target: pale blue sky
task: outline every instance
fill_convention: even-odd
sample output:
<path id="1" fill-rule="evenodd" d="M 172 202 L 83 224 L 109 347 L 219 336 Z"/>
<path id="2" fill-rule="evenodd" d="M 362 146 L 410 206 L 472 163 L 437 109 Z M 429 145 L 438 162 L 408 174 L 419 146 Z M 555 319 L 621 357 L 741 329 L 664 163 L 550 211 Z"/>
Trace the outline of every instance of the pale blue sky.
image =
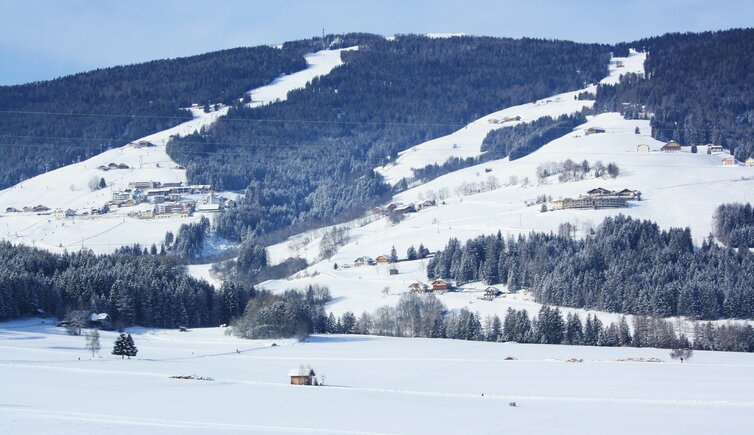
<path id="1" fill-rule="evenodd" d="M 705 0 L 566 0 L 556 1 L 534 0 L 461 0 L 378 0 L 279 0 L 275 1 L 235 0 L 0 0 L 0 84 L 12 84 L 47 79 L 96 68 L 164 58 L 191 55 L 226 48 L 276 43 L 319 35 L 323 26 L 328 33 L 359 31 L 382 34 L 442 32 L 462 32 L 474 35 L 517 37 L 524 36 L 594 42 L 614 42 L 637 39 L 674 31 L 699 31 L 754 26 L 754 3 L 750 0 L 713 1 Z"/>

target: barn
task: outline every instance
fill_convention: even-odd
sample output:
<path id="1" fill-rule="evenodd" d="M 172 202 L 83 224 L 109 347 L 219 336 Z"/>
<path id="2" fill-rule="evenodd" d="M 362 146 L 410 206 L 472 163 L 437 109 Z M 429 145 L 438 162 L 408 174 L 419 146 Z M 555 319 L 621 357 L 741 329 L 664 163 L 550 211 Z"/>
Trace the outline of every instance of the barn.
<path id="1" fill-rule="evenodd" d="M 661 148 L 661 151 L 666 152 L 680 152 L 681 150 L 681 145 L 677 142 L 672 140 L 668 142 Z"/>
<path id="2" fill-rule="evenodd" d="M 651 150 L 649 145 L 647 144 L 639 144 L 637 147 L 637 152 L 640 153 L 649 153 Z"/>
<path id="3" fill-rule="evenodd" d="M 440 278 L 436 279 L 431 283 L 433 292 L 443 292 L 448 291 L 453 289 L 455 287 L 451 281 Z"/>
<path id="4" fill-rule="evenodd" d="M 390 257 L 389 255 L 380 255 L 376 257 L 376 262 L 379 264 L 388 264 L 391 262 Z"/>
<path id="5" fill-rule="evenodd" d="M 409 291 L 412 293 L 422 293 L 427 292 L 429 291 L 429 287 L 427 284 L 419 282 L 415 282 L 410 285 L 409 286 Z"/>
<path id="6" fill-rule="evenodd" d="M 290 378 L 290 383 L 293 385 L 312 385 L 313 380 L 316 375 L 313 369 L 309 368 L 303 368 L 290 370 L 288 374 Z"/>

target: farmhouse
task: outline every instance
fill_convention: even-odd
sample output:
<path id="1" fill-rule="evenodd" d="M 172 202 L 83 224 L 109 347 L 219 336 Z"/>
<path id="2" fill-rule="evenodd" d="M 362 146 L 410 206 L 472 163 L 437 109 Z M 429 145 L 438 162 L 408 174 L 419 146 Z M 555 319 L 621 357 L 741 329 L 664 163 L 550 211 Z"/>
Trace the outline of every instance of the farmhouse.
<path id="1" fill-rule="evenodd" d="M 290 383 L 293 385 L 312 385 L 313 380 L 316 375 L 313 369 L 309 368 L 300 368 L 296 369 L 290 370 L 288 374 L 290 378 Z"/>
<path id="2" fill-rule="evenodd" d="M 68 217 L 72 217 L 75 216 L 75 211 L 71 209 L 66 209 L 58 208 L 53 211 L 53 217 L 57 219 L 64 219 Z"/>
<path id="3" fill-rule="evenodd" d="M 358 257 L 354 262 L 354 266 L 359 266 L 374 265 L 376 264 L 375 260 L 370 257 L 366 256 L 361 256 L 363 257 Z"/>
<path id="4" fill-rule="evenodd" d="M 50 210 L 50 208 L 40 204 L 41 205 L 34 206 L 32 209 L 33 212 L 45 212 Z"/>
<path id="5" fill-rule="evenodd" d="M 666 152 L 677 152 L 681 151 L 681 146 L 678 142 L 671 140 L 661 147 L 661 151 Z"/>
<path id="6" fill-rule="evenodd" d="M 754 157 L 751 157 L 747 158 L 744 164 L 748 167 L 754 167 Z"/>
<path id="7" fill-rule="evenodd" d="M 390 257 L 389 255 L 378 255 L 380 256 L 376 257 L 376 263 L 381 264 L 388 264 L 391 262 Z"/>
<path id="8" fill-rule="evenodd" d="M 113 192 L 112 197 L 112 201 L 116 202 L 127 201 L 133 197 L 133 191 L 129 189 L 125 189 L 127 190 Z"/>
<path id="9" fill-rule="evenodd" d="M 424 293 L 429 291 L 430 289 L 429 285 L 419 282 L 415 282 L 410 285 L 409 286 L 409 292 L 414 293 Z"/>
<path id="10" fill-rule="evenodd" d="M 412 202 L 410 204 L 398 206 L 393 211 L 397 213 L 414 213 L 417 211 L 415 206 Z"/>
<path id="11" fill-rule="evenodd" d="M 641 192 L 637 190 L 632 190 L 627 188 L 620 191 L 616 192 L 615 193 L 615 197 L 616 196 L 632 200 L 634 199 L 637 200 L 641 200 Z"/>
<path id="12" fill-rule="evenodd" d="M 184 202 L 182 203 L 160 204 L 156 206 L 154 212 L 155 218 L 169 217 L 171 216 L 188 217 L 192 213 L 193 205 L 192 203 Z"/>
<path id="13" fill-rule="evenodd" d="M 136 181 L 134 182 L 130 182 L 128 185 L 129 188 L 134 189 L 138 189 L 142 190 L 147 189 L 152 189 L 159 188 L 160 186 L 160 182 L 148 181 Z"/>
<path id="14" fill-rule="evenodd" d="M 433 292 L 440 292 L 440 293 L 451 290 L 455 287 L 452 281 L 440 278 L 438 278 L 431 282 Z"/>
<path id="15" fill-rule="evenodd" d="M 707 147 L 709 153 L 719 152 L 723 152 L 723 147 L 720 145 L 718 145 L 708 144 Z"/>
<path id="16" fill-rule="evenodd" d="M 637 147 L 637 152 L 640 153 L 649 153 L 651 150 L 649 145 L 647 144 L 639 144 Z"/>
<path id="17" fill-rule="evenodd" d="M 591 127 L 587 129 L 586 130 L 586 135 L 596 134 L 605 133 L 606 130 L 604 128 L 598 127 Z"/>
<path id="18" fill-rule="evenodd" d="M 723 159 L 722 158 L 722 162 L 723 166 L 736 166 L 736 161 L 734 157 L 727 157 Z"/>
<path id="19" fill-rule="evenodd" d="M 422 209 L 427 207 L 436 206 L 436 201 L 433 199 L 428 199 L 419 204 L 419 208 Z"/>
<path id="20" fill-rule="evenodd" d="M 590 196 L 606 196 L 613 195 L 616 193 L 612 191 L 601 187 L 599 187 L 594 189 L 587 191 L 587 195 Z"/>
<path id="21" fill-rule="evenodd" d="M 19 212 L 19 210 L 13 207 L 9 207 L 7 208 L 6 209 L 6 213 L 14 213 Z"/>

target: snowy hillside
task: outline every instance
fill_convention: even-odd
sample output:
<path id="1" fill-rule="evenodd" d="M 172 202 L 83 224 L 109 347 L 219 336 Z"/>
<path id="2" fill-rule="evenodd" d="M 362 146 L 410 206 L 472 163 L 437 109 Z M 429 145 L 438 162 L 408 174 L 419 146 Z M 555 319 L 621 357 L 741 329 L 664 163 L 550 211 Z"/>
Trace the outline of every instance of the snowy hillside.
<path id="1" fill-rule="evenodd" d="M 581 111 L 583 107 L 592 108 L 594 100 L 580 100 L 574 99 L 578 94 L 584 92 L 596 93 L 596 85 L 591 85 L 581 90 L 559 94 L 534 102 L 508 108 L 492 113 L 474 121 L 454 133 L 422 143 L 400 153 L 394 162 L 375 169 L 380 173 L 392 184 L 413 176 L 411 168 L 420 168 L 434 163 L 442 164 L 450 157 L 478 157 L 481 153 L 482 142 L 489 132 L 496 129 L 514 126 L 521 123 L 531 122 L 543 117 L 556 117 Z M 643 65 L 647 54 L 632 51 L 627 58 L 612 58 L 609 67 L 609 75 L 599 83 L 612 84 L 617 83 L 621 75 L 629 73 L 643 73 Z"/>
<path id="2" fill-rule="evenodd" d="M 15 243 L 23 243 L 55 251 L 79 249 L 83 246 L 98 252 L 109 252 L 120 246 L 137 243 L 147 246 L 161 241 L 168 230 L 175 231 L 181 224 L 198 220 L 201 214 L 196 212 L 192 217 L 177 217 L 144 220 L 127 216 L 132 212 L 151 209 L 151 204 L 141 204 L 134 207 L 123 208 L 107 214 L 94 216 L 88 213 L 94 208 L 100 208 L 111 199 L 113 193 L 127 188 L 129 183 L 139 181 L 186 182 L 185 170 L 172 161 L 166 152 L 166 145 L 171 136 L 185 136 L 208 126 L 227 113 L 228 106 L 209 113 L 197 108 L 191 108 L 194 119 L 167 130 L 150 135 L 134 142 L 145 141 L 153 143 L 155 147 L 136 147 L 128 145 L 106 151 L 85 161 L 60 168 L 27 180 L 0 192 L 0 236 Z M 305 56 L 309 68 L 279 78 L 271 84 L 248 92 L 252 99 L 250 106 L 255 107 L 284 100 L 290 91 L 304 86 L 315 77 L 326 74 L 341 64 L 340 51 L 356 49 L 356 47 L 337 50 L 325 50 Z M 21 212 L 5 213 L 8 208 L 20 209 L 42 205 L 50 209 L 48 213 Z M 50 212 L 56 209 L 73 209 L 78 216 L 56 220 Z M 93 177 L 105 179 L 108 188 L 91 191 L 88 184 Z M 127 169 L 102 170 L 97 168 L 115 163 L 127 165 Z"/>
<path id="3" fill-rule="evenodd" d="M 556 231 L 561 223 L 572 222 L 579 236 L 594 228 L 606 217 L 620 213 L 655 221 L 664 228 L 689 226 L 697 244 L 710 234 L 713 211 L 720 203 L 752 200 L 749 193 L 754 192 L 754 168 L 737 163 L 733 166 L 723 166 L 724 152 L 707 153 L 704 146 L 694 155 L 687 146 L 677 153 L 660 152 L 663 143 L 651 139 L 649 121 L 623 119 L 618 113 L 605 113 L 589 118 L 587 123 L 551 142 L 532 154 L 514 161 L 502 159 L 459 170 L 403 192 L 393 199 L 396 203 L 417 204 L 432 198 L 439 204 L 404 215 L 405 219 L 395 225 L 377 215 L 338 226 L 348 229 L 348 242 L 330 259 L 321 262 L 320 243 L 328 228 L 299 235 L 267 249 L 271 262 L 276 264 L 289 257 L 302 257 L 314 265 L 289 279 L 264 282 L 264 287 L 279 291 L 314 284 L 328 286 L 336 300 L 330 307 L 335 313 L 371 311 L 383 305 L 394 305 L 412 282 L 426 282 L 426 260 L 397 263 L 397 275 L 390 275 L 388 265 L 347 268 L 357 257 L 387 255 L 394 245 L 400 258 L 405 258 L 407 249 L 422 244 L 431 251 L 442 249 L 452 236 L 464 241 L 477 236 L 500 232 L 506 237 L 537 231 Z M 423 156 L 441 162 L 451 155 L 477 155 L 483 137 L 489 129 L 486 119 L 503 114 L 525 113 L 529 120 L 586 103 L 571 98 L 528 107 L 528 112 L 504 110 L 476 121 L 468 128 L 405 151 L 394 166 L 380 169 L 394 181 L 409 173 L 413 156 Z M 441 300 L 451 310 L 466 307 L 481 314 L 504 314 L 508 307 L 536 311 L 541 307 L 525 294 L 506 295 L 493 301 L 481 301 L 483 285 L 466 285 L 461 291 L 442 295 Z M 629 208 L 592 210 L 554 210 L 553 200 L 578 197 L 597 187 L 618 191 L 626 188 L 641 191 L 641 201 L 629 201 Z M 537 168 L 551 163 L 561 163 L 568 159 L 580 164 L 585 159 L 589 165 L 615 163 L 621 171 L 616 178 L 588 175 L 578 181 L 560 181 L 556 175 L 538 179 Z M 608 83 L 627 71 L 641 72 L 644 56 L 633 51 L 631 57 L 613 60 Z M 617 315 L 600 312 L 602 321 L 616 320 Z M 586 134 L 591 127 L 603 129 L 604 133 Z M 541 198 L 546 198 L 546 212 L 541 212 Z M 434 148 L 437 144 L 448 145 L 441 150 Z"/>
<path id="4" fill-rule="evenodd" d="M 754 354 L 696 351 L 692 359 L 682 364 L 669 358 L 668 351 L 648 348 L 609 348 L 474 342 L 432 339 L 401 339 L 366 336 L 313 336 L 305 343 L 242 340 L 226 336 L 222 328 L 198 329 L 187 332 L 134 328 L 129 330 L 140 352 L 131 360 L 109 355 L 116 333 L 102 332 L 100 358 L 84 350 L 85 338 L 66 335 L 63 329 L 41 324 L 36 319 L 0 324 L 0 382 L 3 386 L 3 400 L 0 404 L 0 426 L 8 433 L 67 433 L 71 432 L 144 433 L 383 433 L 574 433 L 742 433 L 754 423 Z M 289 385 L 288 371 L 311 365 L 323 387 Z M 200 380 L 170 378 L 189 375 L 210 379 Z"/>

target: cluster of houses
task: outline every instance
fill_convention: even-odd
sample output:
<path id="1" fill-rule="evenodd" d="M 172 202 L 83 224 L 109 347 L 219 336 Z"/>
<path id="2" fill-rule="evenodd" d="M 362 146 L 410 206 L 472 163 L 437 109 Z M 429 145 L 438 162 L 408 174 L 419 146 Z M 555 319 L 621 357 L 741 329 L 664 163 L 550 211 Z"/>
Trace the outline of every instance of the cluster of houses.
<path id="1" fill-rule="evenodd" d="M 438 205 L 434 199 L 428 199 L 418 204 L 412 203 L 405 204 L 397 202 L 391 203 L 384 207 L 376 207 L 371 211 L 377 215 L 388 215 L 392 213 L 398 214 L 415 213 L 418 211 L 428 207 L 432 207 Z"/>
<path id="2" fill-rule="evenodd" d="M 666 153 L 674 153 L 682 151 L 682 145 L 676 141 L 672 140 L 662 146 L 659 151 Z M 721 145 L 709 144 L 697 146 L 700 149 L 706 149 L 706 154 L 713 154 L 726 152 Z M 726 156 L 721 160 L 722 166 L 738 166 L 739 162 L 732 156 Z M 643 154 L 653 152 L 648 144 L 639 144 L 637 147 L 637 152 Z M 754 157 L 748 157 L 743 163 L 744 166 L 750 167 L 754 167 Z"/>
<path id="3" fill-rule="evenodd" d="M 154 147 L 157 146 L 153 143 L 148 141 L 143 140 L 139 140 L 139 141 L 129 143 L 128 145 L 134 148 Z"/>
<path id="4" fill-rule="evenodd" d="M 625 189 L 618 191 L 614 191 L 600 187 L 587 191 L 586 195 L 582 195 L 578 198 L 566 198 L 554 201 L 554 210 L 571 209 L 589 209 L 612 208 L 621 208 L 628 207 L 627 201 L 632 200 L 641 201 L 641 192 L 637 190 Z"/>
<path id="5" fill-rule="evenodd" d="M 6 207 L 6 213 L 16 213 L 20 212 L 29 213 L 33 212 L 38 213 L 43 213 L 52 210 L 48 207 L 42 204 L 34 206 L 25 206 L 20 210 L 14 207 Z"/>
<path id="6" fill-rule="evenodd" d="M 503 117 L 502 119 L 494 118 L 490 118 L 486 121 L 490 124 L 500 124 L 508 122 L 520 121 L 522 117 L 518 116 L 511 116 L 507 117 Z"/>
<path id="7" fill-rule="evenodd" d="M 213 193 L 210 185 L 185 185 L 181 182 L 136 181 L 129 184 L 127 189 L 113 192 L 112 198 L 107 204 L 108 208 L 128 207 L 147 202 L 154 205 L 153 209 L 136 213 L 136 217 L 143 218 L 155 218 L 175 216 L 186 217 L 191 215 L 194 211 L 213 212 L 219 212 L 225 207 L 235 207 L 235 201 L 219 197 Z M 184 198 L 188 194 L 203 194 L 206 196 L 198 201 Z"/>
<path id="8" fill-rule="evenodd" d="M 117 164 L 112 162 L 107 165 L 99 165 L 97 169 L 104 171 L 123 169 L 130 169 L 130 167 L 123 163 L 119 163 Z"/>
<path id="9" fill-rule="evenodd" d="M 437 278 L 429 283 L 415 282 L 409 285 L 408 290 L 412 293 L 437 293 L 441 294 L 456 289 L 457 287 L 454 281 L 446 279 L 441 278 Z"/>

